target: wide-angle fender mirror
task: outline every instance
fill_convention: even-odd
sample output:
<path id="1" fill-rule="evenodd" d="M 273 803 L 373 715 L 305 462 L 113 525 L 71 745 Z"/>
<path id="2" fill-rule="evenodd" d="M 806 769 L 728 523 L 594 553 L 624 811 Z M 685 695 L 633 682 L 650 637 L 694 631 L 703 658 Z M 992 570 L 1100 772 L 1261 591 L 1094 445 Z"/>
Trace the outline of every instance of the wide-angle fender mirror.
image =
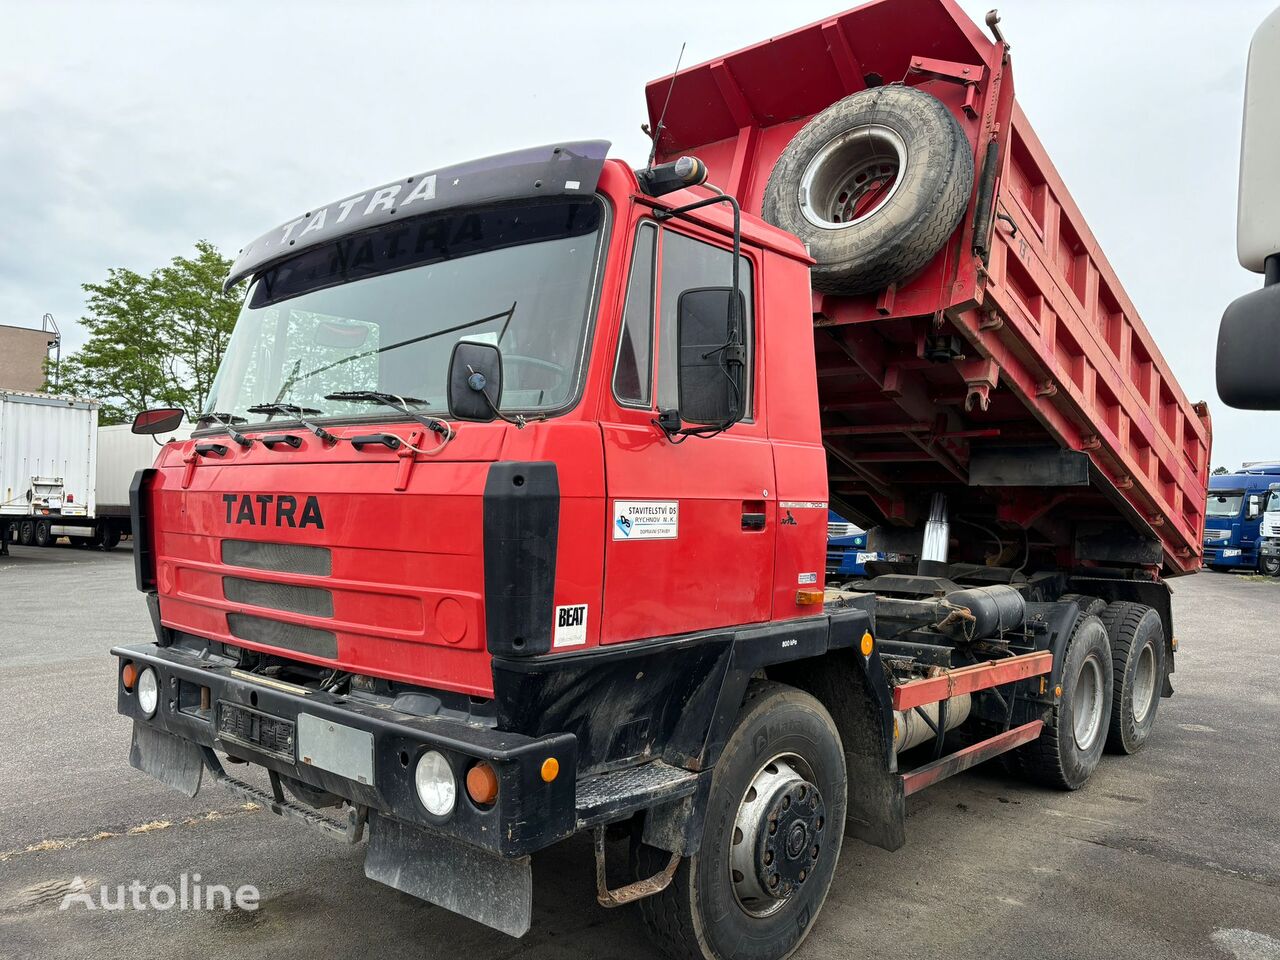
<path id="1" fill-rule="evenodd" d="M 501 402 L 503 373 L 501 352 L 495 344 L 463 339 L 455 344 L 450 360 L 447 393 L 450 416 L 459 420 L 488 423 L 497 417 Z"/>
<path id="2" fill-rule="evenodd" d="M 136 414 L 130 430 L 135 434 L 153 436 L 174 431 L 180 426 L 185 416 L 185 411 L 180 408 L 167 407 L 149 409 Z"/>
<path id="3" fill-rule="evenodd" d="M 679 297 L 677 311 L 677 372 L 679 415 L 684 422 L 706 425 L 729 425 L 742 419 L 745 411 L 744 375 L 746 351 L 741 334 L 745 312 L 742 294 L 737 294 L 736 310 L 730 313 L 734 292 L 731 287 L 710 287 L 685 290 Z"/>
<path id="4" fill-rule="evenodd" d="M 1262 512 L 1262 497 L 1258 494 L 1250 494 L 1247 499 L 1246 516 L 1246 520 L 1254 520 L 1261 516 Z"/>
<path id="5" fill-rule="evenodd" d="M 1280 8 L 1269 15 L 1254 34 L 1248 60 L 1242 135 L 1237 227 L 1237 255 L 1242 267 L 1265 276 L 1265 287 L 1236 299 L 1226 310 L 1219 331 L 1216 370 L 1218 394 L 1227 405 L 1241 409 L 1280 409 L 1280 181 L 1275 173 L 1280 169 L 1280 111 L 1277 107 L 1277 93 L 1280 89 Z"/>

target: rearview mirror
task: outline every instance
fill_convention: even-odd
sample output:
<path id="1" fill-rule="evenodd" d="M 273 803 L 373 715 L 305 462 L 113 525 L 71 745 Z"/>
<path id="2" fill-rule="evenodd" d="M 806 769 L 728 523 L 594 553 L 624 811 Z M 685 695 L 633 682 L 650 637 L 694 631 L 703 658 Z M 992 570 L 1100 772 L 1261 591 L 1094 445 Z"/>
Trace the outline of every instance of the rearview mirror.
<path id="1" fill-rule="evenodd" d="M 1246 511 L 1246 520 L 1250 520 L 1257 519 L 1262 514 L 1261 496 L 1257 494 L 1248 495 Z"/>
<path id="2" fill-rule="evenodd" d="M 1237 253 L 1240 264 L 1248 270 L 1265 275 L 1265 287 L 1237 299 L 1227 308 L 1220 327 L 1216 371 L 1219 396 L 1229 406 L 1241 409 L 1280 409 L 1280 265 L 1280 184 L 1275 175 L 1280 166 L 1280 114 L 1275 105 L 1276 92 L 1280 87 L 1280 10 L 1276 10 L 1263 21 L 1251 41 L 1248 61 L 1243 122 L 1237 220 Z"/>
<path id="3" fill-rule="evenodd" d="M 733 292 L 729 286 L 685 290 L 679 297 L 677 311 L 677 371 L 679 416 L 686 422 L 707 425 L 730 424 L 743 419 L 746 403 L 744 393 L 744 372 L 746 352 L 740 332 L 745 311 L 743 298 L 739 292 L 735 311 L 736 323 L 731 323 L 730 314 Z"/>
<path id="4" fill-rule="evenodd" d="M 174 431 L 180 426 L 185 416 L 185 411 L 180 408 L 154 408 L 140 412 L 136 415 L 131 427 L 131 432 L 135 434 L 153 436 Z"/>
<path id="5" fill-rule="evenodd" d="M 497 418 L 502 396 L 502 363 L 501 352 L 495 344 L 470 340 L 460 340 L 455 344 L 450 361 L 448 379 L 448 407 L 452 418 L 465 421 L 488 422 Z"/>

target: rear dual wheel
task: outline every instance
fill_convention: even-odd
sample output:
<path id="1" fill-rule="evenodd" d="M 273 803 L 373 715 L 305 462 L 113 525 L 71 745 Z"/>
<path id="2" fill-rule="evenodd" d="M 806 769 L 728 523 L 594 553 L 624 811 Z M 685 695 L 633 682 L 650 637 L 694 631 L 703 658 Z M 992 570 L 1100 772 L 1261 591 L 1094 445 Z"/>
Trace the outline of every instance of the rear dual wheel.
<path id="1" fill-rule="evenodd" d="M 1106 627 L 1096 614 L 1079 617 L 1066 649 L 1060 683 L 1062 689 L 1038 739 L 1018 749 L 1011 758 L 1018 769 L 1035 782 L 1065 790 L 1078 790 L 1091 776 L 1101 758 L 1107 739 L 1112 710 L 1113 686 L 1112 651 Z"/>
<path id="2" fill-rule="evenodd" d="M 684 960 L 776 960 L 793 952 L 807 936 L 830 888 L 842 841 L 847 786 L 843 747 L 831 716 L 815 698 L 781 683 L 753 682 L 713 775 L 700 850 L 682 862 L 671 884 L 663 892 L 639 901 L 644 923 L 659 946 L 670 956 Z M 641 845 L 636 854 L 636 875 L 648 878 L 662 869 L 670 854 Z"/>
<path id="3" fill-rule="evenodd" d="M 1109 604 L 1099 616 L 1107 630 L 1111 646 L 1114 678 L 1111 718 L 1106 745 L 1108 752 L 1133 755 L 1143 747 L 1153 728 L 1164 682 L 1166 667 L 1166 641 L 1160 616 L 1152 607 L 1133 602 L 1119 601 Z"/>

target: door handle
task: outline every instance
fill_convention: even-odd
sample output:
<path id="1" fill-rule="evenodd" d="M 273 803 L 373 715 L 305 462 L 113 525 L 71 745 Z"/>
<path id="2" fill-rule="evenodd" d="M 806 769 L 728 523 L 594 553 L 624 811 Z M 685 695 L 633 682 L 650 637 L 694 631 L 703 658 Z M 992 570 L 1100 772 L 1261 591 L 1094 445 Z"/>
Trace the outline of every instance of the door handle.
<path id="1" fill-rule="evenodd" d="M 743 501 L 742 506 L 741 527 L 742 531 L 761 531 L 765 529 L 766 521 L 765 504 L 760 501 Z"/>

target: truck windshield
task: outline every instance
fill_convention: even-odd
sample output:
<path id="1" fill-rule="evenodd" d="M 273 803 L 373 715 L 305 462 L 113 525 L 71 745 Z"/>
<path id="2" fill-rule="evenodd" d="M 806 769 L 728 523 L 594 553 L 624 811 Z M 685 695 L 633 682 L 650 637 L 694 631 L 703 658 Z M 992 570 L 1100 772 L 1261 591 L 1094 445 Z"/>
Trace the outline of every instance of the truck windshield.
<path id="1" fill-rule="evenodd" d="M 501 406 L 504 411 L 552 413 L 570 406 L 578 395 L 602 232 L 603 206 L 597 199 L 587 198 L 456 211 L 415 219 L 341 238 L 265 270 L 253 281 L 204 409 L 260 422 L 270 414 L 250 409 L 266 403 L 304 408 L 313 419 L 388 416 L 385 408 L 326 399 L 327 395 L 347 391 L 376 391 L 421 401 L 413 405 L 445 414 L 447 367 L 455 343 L 462 338 L 496 343 L 502 351 L 504 382 Z"/>
<path id="2" fill-rule="evenodd" d="M 1207 509 L 1207 515 L 1213 517 L 1235 517 L 1239 515 L 1243 502 L 1244 493 L 1234 492 L 1230 493 L 1211 493 L 1208 498 Z"/>

